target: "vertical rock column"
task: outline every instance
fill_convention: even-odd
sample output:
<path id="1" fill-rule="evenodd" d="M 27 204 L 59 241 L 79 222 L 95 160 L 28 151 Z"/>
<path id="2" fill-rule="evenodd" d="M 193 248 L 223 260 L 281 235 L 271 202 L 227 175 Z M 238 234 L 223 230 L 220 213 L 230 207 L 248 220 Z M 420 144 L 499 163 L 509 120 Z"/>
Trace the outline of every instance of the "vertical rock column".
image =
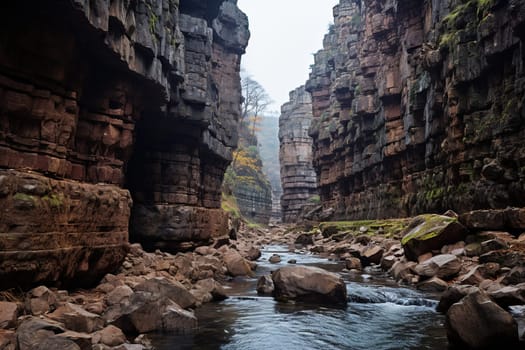
<path id="1" fill-rule="evenodd" d="M 228 216 L 221 208 L 221 185 L 225 170 L 232 158 L 232 149 L 238 144 L 237 125 L 240 113 L 241 92 L 239 75 L 240 67 L 240 58 L 246 46 L 249 35 L 247 18 L 232 2 L 212 1 L 180 1 L 179 27 L 184 38 L 179 44 L 184 53 L 180 65 L 180 84 L 175 91 L 171 91 L 171 99 L 164 113 L 156 111 L 146 111 L 147 117 L 140 121 L 137 127 L 137 147 L 128 170 L 128 184 L 134 200 L 130 229 L 131 240 L 141 242 L 146 249 L 160 249 L 174 251 L 190 249 L 211 239 L 228 233 Z"/>
<path id="2" fill-rule="evenodd" d="M 290 101 L 281 106 L 281 115 L 279 119 L 279 128 L 281 179 L 283 193 L 281 200 L 283 222 L 293 222 L 299 220 L 299 215 L 305 206 L 315 205 L 317 196 L 315 172 L 312 163 L 312 140 L 308 134 L 312 118 L 312 106 L 310 94 L 305 91 L 305 87 L 301 86 L 290 93 Z"/>
<path id="3" fill-rule="evenodd" d="M 315 60 L 306 89 L 312 94 L 314 118 L 310 132 L 313 138 L 313 162 L 318 176 L 321 200 L 325 209 L 333 208 L 335 219 L 357 219 L 408 216 L 426 212 L 442 212 L 450 208 L 461 213 L 475 209 L 504 208 L 508 206 L 525 206 L 524 159 L 524 66 L 523 50 L 524 4 L 518 1 L 427 1 L 341 0 L 334 10 L 334 25 L 325 37 L 322 50 L 315 54 Z"/>

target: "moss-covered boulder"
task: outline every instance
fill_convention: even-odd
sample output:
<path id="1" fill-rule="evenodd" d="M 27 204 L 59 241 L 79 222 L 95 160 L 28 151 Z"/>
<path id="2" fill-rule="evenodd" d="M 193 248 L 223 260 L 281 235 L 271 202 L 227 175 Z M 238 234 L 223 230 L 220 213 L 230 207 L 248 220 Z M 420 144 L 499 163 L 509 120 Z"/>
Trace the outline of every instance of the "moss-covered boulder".
<path id="1" fill-rule="evenodd" d="M 401 241 L 405 252 L 406 257 L 410 260 L 416 261 L 419 256 L 433 250 L 439 250 L 443 245 L 450 244 L 463 240 L 466 236 L 468 231 L 463 225 L 458 222 L 457 218 L 432 214 L 426 214 L 415 217 L 409 225 L 403 232 L 403 237 Z"/>

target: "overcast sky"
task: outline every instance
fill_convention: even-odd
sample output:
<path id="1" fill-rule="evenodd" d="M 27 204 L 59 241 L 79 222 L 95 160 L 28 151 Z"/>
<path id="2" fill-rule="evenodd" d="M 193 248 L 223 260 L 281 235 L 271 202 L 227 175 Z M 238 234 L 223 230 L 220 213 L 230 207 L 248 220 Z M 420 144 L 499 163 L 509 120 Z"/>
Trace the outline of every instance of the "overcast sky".
<path id="1" fill-rule="evenodd" d="M 244 70 L 263 86 L 274 102 L 268 110 L 280 112 L 280 106 L 289 100 L 289 91 L 304 84 L 310 71 L 309 67 L 313 62 L 313 54 L 322 48 L 322 39 L 327 32 L 329 24 L 333 22 L 333 13 L 332 8 L 340 1 L 336 0 L 238 0 L 238 6 L 249 17 L 251 36 L 246 54 L 242 57 L 242 66 Z"/>

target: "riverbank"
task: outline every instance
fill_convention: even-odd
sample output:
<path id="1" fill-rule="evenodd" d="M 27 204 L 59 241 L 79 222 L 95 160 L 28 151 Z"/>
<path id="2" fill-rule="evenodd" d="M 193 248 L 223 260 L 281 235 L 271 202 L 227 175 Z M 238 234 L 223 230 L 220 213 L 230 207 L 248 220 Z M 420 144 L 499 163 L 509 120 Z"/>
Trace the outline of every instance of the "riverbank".
<path id="1" fill-rule="evenodd" d="M 381 269 L 401 285 L 406 284 L 432 295 L 442 295 L 438 310 L 445 314 L 448 338 L 454 343 L 491 344 L 496 329 L 499 341 L 507 341 L 511 344 L 524 336 L 525 275 L 524 270 L 525 235 L 518 229 L 504 231 L 479 228 L 494 225 L 494 220 L 484 225 L 479 213 L 459 218 L 450 212 L 448 216 L 426 215 L 411 219 L 312 223 L 293 226 L 274 226 L 268 229 L 242 226 L 236 237 L 223 237 L 206 246 L 199 247 L 193 251 L 174 255 L 159 251 L 147 253 L 137 244 L 132 245 L 123 265 L 113 274 L 106 275 L 102 281 L 91 289 L 70 291 L 39 286 L 25 293 L 13 290 L 0 293 L 0 350 L 17 350 L 52 348 L 77 349 L 152 349 L 147 334 L 151 332 L 166 332 L 172 334 L 191 334 L 199 325 L 194 310 L 205 303 L 227 299 L 231 292 L 223 286 L 240 275 L 254 278 L 263 247 L 272 243 L 285 244 L 292 253 L 311 254 L 345 265 L 343 272 L 356 276 Z M 486 313 L 491 317 L 471 330 L 465 312 L 469 316 Z M 287 263 L 276 253 L 259 262 L 277 268 Z M 466 333 L 475 335 L 465 340 L 457 337 Z M 486 217 L 494 219 L 495 212 L 486 212 Z M 490 309 L 479 308 L 489 305 Z"/>
<path id="2" fill-rule="evenodd" d="M 173 254 L 159 251 L 146 253 L 139 244 L 132 244 L 123 264 L 114 274 L 107 274 L 93 289 L 67 290 L 54 287 L 38 286 L 26 292 L 11 289 L 0 293 L 0 350 L 64 349 L 79 350 L 139 350 L 152 348 L 146 334 L 152 332 L 164 332 L 176 334 L 190 333 L 199 326 L 194 310 L 206 302 L 225 300 L 228 296 L 221 283 L 238 276 L 253 275 L 260 252 L 252 241 L 268 242 L 262 237 L 266 231 L 255 230 L 246 234 L 251 238 L 244 240 L 231 240 L 227 237 L 218 238 L 209 246 L 199 247 L 192 252 Z"/>
<path id="3" fill-rule="evenodd" d="M 447 341 L 443 325 L 444 317 L 435 311 L 437 303 L 433 296 L 396 283 L 378 268 L 367 267 L 360 273 L 345 271 L 345 264 L 341 261 L 330 261 L 317 255 L 291 251 L 286 244 L 264 245 L 254 277 L 238 277 L 224 284 L 230 298 L 218 303 L 208 303 L 197 309 L 195 313 L 199 320 L 199 327 L 195 334 L 185 335 L 155 334 L 150 337 L 157 350 L 204 350 L 209 349 L 258 350 L 267 348 L 297 350 L 351 349 L 356 350 L 379 349 L 442 349 L 446 347 Z M 258 279 L 276 270 L 291 266 L 304 267 L 316 267 L 338 274 L 344 280 L 348 293 L 348 304 L 344 307 L 302 302 L 280 302 L 270 295 L 257 294 L 256 287 Z M 270 257 L 279 255 L 282 261 L 271 264 Z M 410 329 L 419 329 L 416 334 Z"/>
<path id="4" fill-rule="evenodd" d="M 352 222 L 328 222 L 289 229 L 286 242 L 294 249 L 298 248 L 305 252 L 312 252 L 333 260 L 343 260 L 348 270 L 358 272 L 369 266 L 379 267 L 386 272 L 396 281 L 440 296 L 439 311 L 446 315 L 446 328 L 449 341 L 455 345 L 479 349 L 504 344 L 509 348 L 523 348 L 525 332 L 525 243 L 524 210 L 510 208 L 502 210 L 487 210 L 468 213 L 459 217 L 451 211 L 445 215 L 422 215 L 412 219 L 356 221 Z"/>

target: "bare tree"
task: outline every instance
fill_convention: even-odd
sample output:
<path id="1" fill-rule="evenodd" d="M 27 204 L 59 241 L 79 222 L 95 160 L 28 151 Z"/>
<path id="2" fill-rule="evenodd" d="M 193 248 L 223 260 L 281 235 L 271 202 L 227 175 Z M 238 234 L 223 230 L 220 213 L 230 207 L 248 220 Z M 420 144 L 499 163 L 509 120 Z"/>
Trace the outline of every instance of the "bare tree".
<path id="1" fill-rule="evenodd" d="M 245 126 L 250 130 L 251 136 L 254 136 L 259 122 L 261 121 L 262 114 L 271 103 L 272 102 L 269 96 L 260 84 L 249 76 L 243 76 L 241 83 L 243 96 L 242 111 L 240 126 L 242 128 L 245 122 L 250 122 Z"/>

